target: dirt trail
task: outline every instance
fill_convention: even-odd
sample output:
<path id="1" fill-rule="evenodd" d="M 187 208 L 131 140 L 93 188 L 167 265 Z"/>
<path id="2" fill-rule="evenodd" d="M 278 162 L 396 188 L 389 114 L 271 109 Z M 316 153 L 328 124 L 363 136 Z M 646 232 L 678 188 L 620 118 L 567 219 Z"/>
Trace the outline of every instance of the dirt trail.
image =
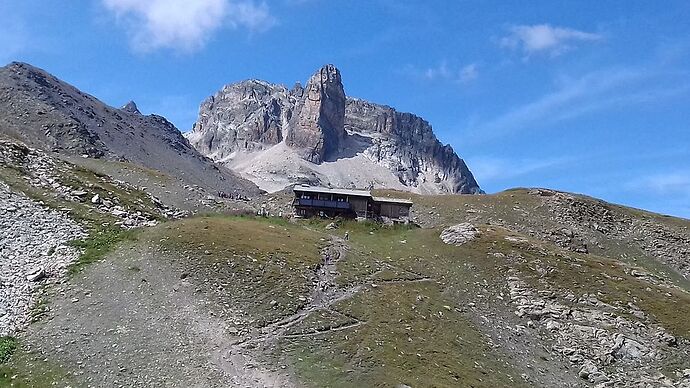
<path id="1" fill-rule="evenodd" d="M 280 339 L 316 336 L 355 328 L 367 323 L 331 308 L 337 303 L 352 297 L 372 281 L 377 272 L 355 286 L 341 287 L 337 284 L 338 266 L 346 257 L 350 248 L 344 240 L 334 236 L 322 250 L 322 263 L 314 271 L 314 282 L 305 305 L 295 313 L 245 335 L 236 333 L 238 317 L 215 315 L 209 307 L 209 302 L 193 283 L 180 276 L 185 270 L 176 259 L 145 243 L 121 247 L 105 261 L 94 264 L 54 292 L 50 310 L 45 320 L 30 327 L 24 341 L 38 357 L 54 360 L 68 370 L 79 371 L 79 380 L 93 386 L 170 386 L 171 382 L 192 387 L 296 387 L 301 385 L 287 363 L 279 360 L 267 362 L 264 356 L 269 356 Z M 309 332 L 291 332 L 294 328 L 314 313 L 325 313 L 345 318 L 325 328 L 316 328 Z M 384 263 L 377 264 L 402 274 L 402 279 L 378 280 L 375 283 L 430 281 L 434 280 Z"/>
<path id="2" fill-rule="evenodd" d="M 179 276 L 185 271 L 170 257 L 152 247 L 143 244 L 129 247 L 122 247 L 105 261 L 94 264 L 55 291 L 46 318 L 31 326 L 22 340 L 36 357 L 47 359 L 77 376 L 78 386 L 97 386 L 108 387 L 135 386 L 244 387 L 296 387 L 300 385 L 288 369 L 276 365 L 262 364 L 253 350 L 234 352 L 238 340 L 229 329 L 233 319 L 215 315 L 209 308 L 209 302 L 194 284 Z"/>
<path id="3" fill-rule="evenodd" d="M 350 315 L 346 315 L 330 308 L 335 304 L 352 297 L 363 288 L 365 284 L 359 284 L 345 288 L 339 287 L 336 282 L 338 274 L 337 266 L 340 261 L 344 260 L 350 248 L 342 238 L 332 235 L 330 242 L 322 251 L 323 263 L 315 270 L 316 280 L 309 299 L 309 303 L 293 314 L 262 328 L 259 335 L 239 341 L 232 346 L 230 352 L 234 354 L 247 354 L 246 349 L 251 348 L 270 348 L 282 338 L 292 338 L 307 337 L 355 328 L 366 323 Z M 336 315 L 342 315 L 349 321 L 342 324 L 321 329 L 306 333 L 294 334 L 287 334 L 289 330 L 307 318 L 313 313 L 324 310 Z M 371 279 L 380 273 L 386 268 L 410 275 L 410 279 L 406 278 L 376 281 L 381 284 L 390 283 L 410 283 L 434 281 L 434 279 L 412 271 L 402 269 L 388 263 L 380 262 L 382 269 L 371 274 L 365 283 L 372 283 Z"/>
<path id="4" fill-rule="evenodd" d="M 335 314 L 341 314 L 329 308 L 340 301 L 353 297 L 361 289 L 362 285 L 357 285 L 346 288 L 341 288 L 336 284 L 337 270 L 337 263 L 344 259 L 349 248 L 344 240 L 333 235 L 330 242 L 321 252 L 323 260 L 322 264 L 315 271 L 316 279 L 309 298 L 309 303 L 295 313 L 280 320 L 263 327 L 258 335 L 236 343 L 232 351 L 243 354 L 244 349 L 250 347 L 269 348 L 283 337 L 293 337 L 297 335 L 286 335 L 289 329 L 300 323 L 314 312 L 325 310 Z M 354 321 L 347 324 L 297 336 L 305 336 L 321 334 L 331 331 L 343 330 L 360 326 L 362 322 L 348 315 L 349 320 Z"/>
<path id="5" fill-rule="evenodd" d="M 352 297 L 362 286 L 356 286 L 343 289 L 338 287 L 335 280 L 337 275 L 337 263 L 344 258 L 348 247 L 342 239 L 333 237 L 329 244 L 322 251 L 323 262 L 315 271 L 316 279 L 309 298 L 309 303 L 293 314 L 262 328 L 258 334 L 250 335 L 245 338 L 229 338 L 221 326 L 214 322 L 206 325 L 202 322 L 195 322 L 196 329 L 215 338 L 217 345 L 217 350 L 213 352 L 212 358 L 214 363 L 222 368 L 225 373 L 231 377 L 232 383 L 241 386 L 282 387 L 289 387 L 298 386 L 294 378 L 288 373 L 269 369 L 257 362 L 255 356 L 272 347 L 282 338 L 304 337 L 353 328 L 362 324 L 359 320 L 342 325 L 310 333 L 300 334 L 286 334 L 290 328 L 300 323 L 311 314 L 317 311 L 326 310 L 335 313 L 330 307 L 339 301 Z"/>

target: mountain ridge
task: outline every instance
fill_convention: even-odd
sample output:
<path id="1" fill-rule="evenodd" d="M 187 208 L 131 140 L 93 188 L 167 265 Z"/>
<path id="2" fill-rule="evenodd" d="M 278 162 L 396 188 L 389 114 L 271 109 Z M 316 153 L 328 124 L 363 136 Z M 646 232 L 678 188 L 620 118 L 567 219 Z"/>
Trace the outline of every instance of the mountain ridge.
<path id="1" fill-rule="evenodd" d="M 198 119 L 190 132 L 184 134 L 198 150 L 212 159 L 237 171 L 266 190 L 278 190 L 295 183 L 308 183 L 347 187 L 386 187 L 421 193 L 454 193 L 473 194 L 482 192 L 467 166 L 450 145 L 443 145 L 436 137 L 430 124 L 422 118 L 411 113 L 399 112 L 392 107 L 346 96 L 340 72 L 334 65 L 325 65 L 312 75 L 304 88 L 298 82 L 290 91 L 286 86 L 261 80 L 247 80 L 225 85 L 201 104 Z M 268 153 L 281 156 L 278 160 L 271 161 Z M 355 171 L 358 167 L 369 172 Z"/>
<path id="2" fill-rule="evenodd" d="M 258 193 L 258 189 L 251 183 L 244 180 L 231 171 L 215 165 L 212 161 L 195 150 L 176 127 L 161 115 L 141 115 L 135 104 L 131 101 L 120 109 L 112 107 L 41 69 L 26 63 L 13 62 L 0 69 L 0 133 L 20 140 L 32 146 L 68 155 L 84 155 L 89 157 L 132 162 L 148 168 L 152 168 L 203 186 L 213 191 L 228 191 L 239 190 L 243 192 Z"/>

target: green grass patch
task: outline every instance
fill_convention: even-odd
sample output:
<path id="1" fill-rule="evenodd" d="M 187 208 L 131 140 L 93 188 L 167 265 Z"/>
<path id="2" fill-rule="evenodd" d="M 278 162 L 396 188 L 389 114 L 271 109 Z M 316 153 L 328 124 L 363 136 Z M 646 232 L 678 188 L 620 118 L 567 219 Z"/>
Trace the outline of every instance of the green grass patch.
<path id="1" fill-rule="evenodd" d="M 69 270 L 69 274 L 75 274 L 81 271 L 87 265 L 98 261 L 104 258 L 107 254 L 111 252 L 121 243 L 127 241 L 135 241 L 140 231 L 136 229 L 127 230 L 115 227 L 110 227 L 102 229 L 93 230 L 88 237 L 82 240 L 74 240 L 68 243 L 72 246 L 83 250 L 83 252 L 76 262 L 70 265 Z"/>
<path id="2" fill-rule="evenodd" d="M 166 223 L 147 232 L 146 237 L 151 243 L 159 246 L 180 264 L 187 274 L 187 278 L 210 296 L 220 308 L 232 308 L 244 310 L 257 326 L 262 326 L 294 312 L 305 305 L 311 286 L 316 266 L 322 262 L 320 251 L 326 242 L 325 235 L 294 224 L 270 218 L 227 216 L 214 215 L 190 218 Z"/>
<path id="3" fill-rule="evenodd" d="M 9 336 L 0 337 L 0 364 L 6 363 L 17 349 L 18 345 L 16 338 Z"/>
<path id="4" fill-rule="evenodd" d="M 108 176 L 79 166 L 74 166 L 62 174 L 61 179 L 62 183 L 74 189 L 83 189 L 89 193 L 89 198 L 97 193 L 101 198 L 116 198 L 119 205 L 132 210 L 137 210 L 150 215 L 157 220 L 164 219 L 158 211 L 157 207 L 146 193 L 131 187 L 126 186 L 124 187 L 114 184 Z"/>
<path id="5" fill-rule="evenodd" d="M 33 388 L 42 388 L 75 386 L 72 376 L 60 367 L 42 357 L 38 357 L 34 354 L 29 353 L 18 347 L 11 360 L 5 363 L 0 363 L 0 387 Z"/>
<path id="6" fill-rule="evenodd" d="M 123 174 L 129 175 L 131 174 L 143 176 L 154 181 L 151 184 L 164 185 L 174 180 L 171 176 L 158 170 L 149 168 L 129 162 L 116 161 L 104 159 L 96 159 L 90 158 L 86 159 L 79 157 L 63 157 L 68 161 L 90 171 L 95 171 L 97 175 L 106 176 L 111 175 L 115 176 Z M 111 174 L 114 170 L 115 174 Z"/>
<path id="7" fill-rule="evenodd" d="M 493 270 L 496 263 L 486 258 L 493 245 L 481 243 L 464 248 L 443 244 L 438 237 L 439 229 L 422 229 L 406 226 L 388 227 L 382 225 L 344 221 L 337 230 L 327 232 L 342 235 L 349 230 L 350 248 L 345 259 L 338 263 L 338 285 L 364 284 L 361 292 L 331 307 L 336 314 L 322 313 L 311 317 L 295 328 L 295 333 L 323 332 L 309 336 L 288 338 L 281 342 L 281 350 L 290 354 L 299 376 L 313 386 L 343 387 L 356 386 L 437 386 L 441 387 L 462 386 L 486 387 L 501 386 L 521 386 L 519 375 L 508 360 L 488 346 L 488 340 L 460 309 L 467 301 L 463 300 L 485 290 L 461 290 L 466 285 L 477 281 L 476 275 L 496 274 L 497 282 L 501 272 Z M 362 323 L 342 330 L 323 330 L 354 322 Z M 320 222 L 308 221 L 309 227 L 324 226 Z M 465 267 L 469 262 L 476 266 L 471 269 Z"/>
<path id="8" fill-rule="evenodd" d="M 339 264 L 339 283 L 366 281 L 364 289 L 352 298 L 343 301 L 332 307 L 344 317 L 354 317 L 361 325 L 341 331 L 328 332 L 311 337 L 287 340 L 282 344 L 295 360 L 296 368 L 301 377 L 315 386 L 345 387 L 352 386 L 395 386 L 399 385 L 448 387 L 457 386 L 491 387 L 496 386 L 521 386 L 521 381 L 509 362 L 487 345 L 487 339 L 457 307 L 464 304 L 453 290 L 474 276 L 461 265 L 471 259 L 463 257 L 463 250 L 436 242 L 438 232 L 433 230 L 400 230 L 380 228 L 374 234 L 353 232 L 351 238 L 353 248 L 345 261 Z M 318 322 L 322 327 L 338 325 L 338 321 L 324 324 L 325 317 L 319 317 Z M 405 282 L 420 278 L 432 278 L 428 281 Z"/>
<path id="9" fill-rule="evenodd" d="M 70 273 L 77 273 L 84 265 L 98 260 L 113 249 L 118 242 L 132 239 L 136 236 L 137 232 L 133 230 L 124 230 L 115 225 L 120 219 L 108 213 L 103 213 L 94 210 L 89 201 L 83 202 L 72 202 L 61 198 L 51 191 L 44 188 L 32 186 L 23 178 L 27 173 L 13 167 L 0 166 L 0 180 L 9 185 L 12 189 L 23 193 L 28 197 L 43 204 L 50 208 L 68 212 L 70 217 L 84 226 L 89 231 L 89 236 L 82 240 L 72 241 L 71 245 L 86 250 L 77 262 L 70 267 Z M 134 207 L 146 213 L 148 208 Z M 138 206 L 136 201 L 131 205 Z"/>

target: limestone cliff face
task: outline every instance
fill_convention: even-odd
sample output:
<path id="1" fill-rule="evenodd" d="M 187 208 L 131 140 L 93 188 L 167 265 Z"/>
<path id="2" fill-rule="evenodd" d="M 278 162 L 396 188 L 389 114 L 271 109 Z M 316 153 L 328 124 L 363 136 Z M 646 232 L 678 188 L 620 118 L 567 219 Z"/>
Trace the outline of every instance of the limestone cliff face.
<path id="1" fill-rule="evenodd" d="M 451 146 L 441 144 L 436 137 L 429 123 L 423 119 L 411 113 L 401 113 L 390 107 L 355 99 L 347 99 L 345 127 L 348 133 L 356 134 L 370 138 L 371 145 L 363 151 L 365 155 L 380 164 L 386 165 L 391 171 L 396 171 L 399 178 L 406 186 L 416 187 L 422 184 L 437 186 L 440 192 L 449 193 L 479 193 L 479 187 L 472 174 L 462 159 L 460 159 Z"/>
<path id="2" fill-rule="evenodd" d="M 189 138 L 200 152 L 211 156 L 217 160 L 221 160 L 231 155 L 235 152 L 249 152 L 263 149 L 266 147 L 280 143 L 284 138 L 284 132 L 292 115 L 294 99 L 284 87 L 256 80 L 250 80 L 226 86 L 214 95 L 206 99 L 201 105 L 198 119 Z"/>
<path id="3" fill-rule="evenodd" d="M 450 146 L 439 143 L 428 122 L 410 113 L 401 113 L 390 107 L 346 97 L 343 86 L 340 71 L 332 65 L 326 65 L 317 71 L 309 80 L 304 88 L 298 84 L 290 90 L 282 86 L 259 81 L 246 81 L 227 86 L 201 104 L 198 120 L 187 137 L 200 152 L 239 171 L 244 176 L 260 185 L 262 180 L 279 181 L 285 185 L 302 181 L 348 187 L 390 187 L 425 193 L 477 193 L 481 191 L 471 172 Z"/>
<path id="4" fill-rule="evenodd" d="M 304 159 L 320 164 L 327 157 L 333 155 L 342 150 L 344 139 L 346 135 L 344 128 L 345 112 L 345 103 L 346 99 L 339 70 L 332 65 L 326 65 L 310 78 L 297 104 L 294 117 L 286 141 L 287 145 L 298 150 Z"/>

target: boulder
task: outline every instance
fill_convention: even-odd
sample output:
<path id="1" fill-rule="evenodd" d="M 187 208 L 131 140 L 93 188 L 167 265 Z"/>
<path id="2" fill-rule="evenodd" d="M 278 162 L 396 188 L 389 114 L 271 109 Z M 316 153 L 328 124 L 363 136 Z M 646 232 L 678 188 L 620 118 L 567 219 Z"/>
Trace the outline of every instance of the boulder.
<path id="1" fill-rule="evenodd" d="M 480 231 L 473 225 L 469 223 L 461 223 L 445 229 L 441 232 L 440 237 L 443 242 L 450 245 L 455 245 L 459 246 L 464 244 L 476 238 L 480 235 Z"/>

